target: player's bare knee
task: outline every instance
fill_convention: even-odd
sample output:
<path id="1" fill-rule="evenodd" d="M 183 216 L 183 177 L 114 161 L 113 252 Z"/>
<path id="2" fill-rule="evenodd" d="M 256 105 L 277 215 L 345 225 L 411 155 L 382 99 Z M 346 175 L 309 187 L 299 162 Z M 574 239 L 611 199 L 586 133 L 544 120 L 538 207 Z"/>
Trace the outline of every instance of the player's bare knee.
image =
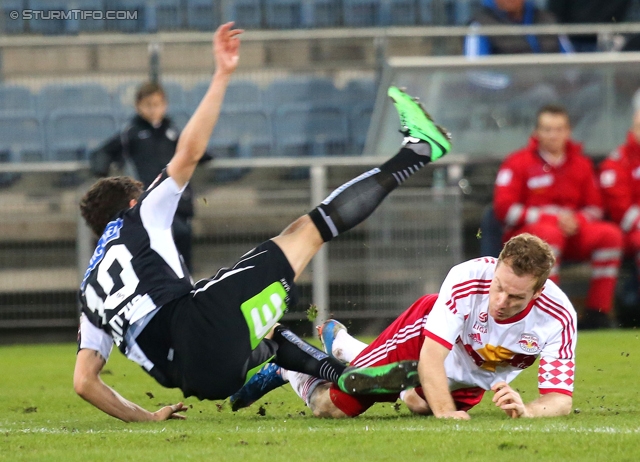
<path id="1" fill-rule="evenodd" d="M 338 409 L 332 401 L 330 395 L 330 390 L 331 384 L 329 383 L 317 385 L 308 401 L 308 404 L 315 417 L 326 418 L 339 418 L 348 417 L 339 409 Z"/>
<path id="2" fill-rule="evenodd" d="M 308 215 L 304 215 L 293 221 L 291 224 L 290 224 L 281 232 L 279 236 L 283 236 L 291 234 L 299 230 L 303 226 L 307 223 L 311 223 L 311 219 Z"/>

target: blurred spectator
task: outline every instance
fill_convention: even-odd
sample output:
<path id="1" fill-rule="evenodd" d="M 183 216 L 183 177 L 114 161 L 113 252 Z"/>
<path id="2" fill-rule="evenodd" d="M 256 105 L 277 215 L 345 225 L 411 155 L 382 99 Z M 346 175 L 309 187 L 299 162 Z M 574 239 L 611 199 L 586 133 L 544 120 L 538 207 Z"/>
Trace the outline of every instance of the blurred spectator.
<path id="1" fill-rule="evenodd" d="M 524 35 L 484 36 L 472 34 L 466 37 L 464 47 L 465 56 L 471 57 L 484 55 L 505 54 L 540 53 L 548 53 L 569 52 L 573 51 L 571 44 L 566 36 L 557 37 L 552 35 Z M 473 15 L 470 26 L 524 25 L 553 24 L 557 21 L 553 14 L 545 10 L 537 8 L 533 1 L 517 0 L 483 0 L 481 8 Z"/>
<path id="2" fill-rule="evenodd" d="M 539 236 L 550 244 L 557 257 L 556 266 L 552 271 L 550 279 L 557 283 L 559 276 L 558 267 L 563 258 L 574 261 L 590 260 L 592 269 L 590 285 L 586 300 L 586 309 L 579 325 L 581 329 L 593 329 L 610 326 L 608 315 L 612 307 L 618 271 L 621 259 L 623 240 L 621 231 L 615 224 L 602 221 L 602 198 L 598 187 L 592 162 L 582 151 L 582 147 L 570 139 L 571 130 L 569 117 L 564 107 L 549 105 L 538 110 L 536 127 L 528 145 L 512 154 L 502 163 L 497 176 L 494 193 L 495 216 L 505 224 L 505 241 L 512 236 L 526 232 Z"/>
<path id="3" fill-rule="evenodd" d="M 151 184 L 166 166 L 175 152 L 179 131 L 166 114 L 167 102 L 164 90 L 160 84 L 152 82 L 146 82 L 137 90 L 135 102 L 136 113 L 122 131 L 116 134 L 90 155 L 90 164 L 92 172 L 99 176 L 108 176 L 112 164 L 117 164 L 127 174 L 141 181 L 147 187 Z M 193 192 L 189 184 L 183 192 L 177 209 L 172 228 L 177 248 L 184 258 L 187 268 L 192 271 L 191 251 L 192 247 L 192 233 L 191 220 L 194 213 Z"/>
<path id="4" fill-rule="evenodd" d="M 559 23 L 570 24 L 618 23 L 625 20 L 631 0 L 610 0 L 606 2 L 599 0 L 548 0 L 548 8 L 556 17 Z M 595 33 L 591 35 L 576 35 L 569 37 L 576 52 L 593 52 L 598 51 L 598 37 Z M 607 48 L 602 51 L 609 51 Z"/>
<path id="5" fill-rule="evenodd" d="M 636 274 L 640 277 L 640 227 L 640 110 L 636 108 L 631 128 L 627 135 L 626 143 L 620 146 L 609 155 L 602 163 L 600 167 L 600 183 L 606 212 L 611 219 L 619 224 L 624 234 L 625 254 L 635 261 Z M 638 300 L 637 292 L 634 299 Z"/>

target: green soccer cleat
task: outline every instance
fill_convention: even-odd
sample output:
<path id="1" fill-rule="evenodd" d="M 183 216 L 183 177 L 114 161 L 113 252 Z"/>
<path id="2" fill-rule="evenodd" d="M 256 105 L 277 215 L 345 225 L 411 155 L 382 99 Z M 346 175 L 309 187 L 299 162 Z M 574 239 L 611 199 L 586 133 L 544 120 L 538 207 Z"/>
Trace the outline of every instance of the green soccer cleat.
<path id="1" fill-rule="evenodd" d="M 401 132 L 409 139 L 405 141 L 417 143 L 421 141 L 428 143 L 431 147 L 431 161 L 435 161 L 449 152 L 451 148 L 451 135 L 444 128 L 439 126 L 434 123 L 431 117 L 417 100 L 406 93 L 401 89 L 392 85 L 388 90 L 388 95 L 392 100 L 400 117 L 401 127 Z"/>
<path id="2" fill-rule="evenodd" d="M 400 393 L 401 391 L 419 386 L 418 365 L 418 360 L 414 361 L 401 361 L 382 366 L 368 367 L 355 367 L 347 368 L 339 378 L 338 383 L 339 388 L 346 393 L 351 394 L 393 394 Z"/>

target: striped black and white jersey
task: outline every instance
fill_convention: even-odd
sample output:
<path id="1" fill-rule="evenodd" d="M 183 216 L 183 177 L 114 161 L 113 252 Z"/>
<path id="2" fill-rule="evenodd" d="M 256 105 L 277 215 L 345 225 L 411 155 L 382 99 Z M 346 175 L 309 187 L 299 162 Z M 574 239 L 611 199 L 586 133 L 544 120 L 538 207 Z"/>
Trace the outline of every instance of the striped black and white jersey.
<path id="1" fill-rule="evenodd" d="M 107 360 L 113 343 L 128 357 L 147 368 L 151 367 L 135 344 L 135 337 L 159 307 L 190 292 L 193 287 L 191 278 L 177 250 L 172 235 L 171 226 L 183 189 L 167 174 L 165 169 L 148 190 L 143 193 L 134 207 L 121 212 L 108 224 L 99 240 L 81 284 L 79 296 L 81 308 L 80 339 L 79 348 L 97 349 Z"/>

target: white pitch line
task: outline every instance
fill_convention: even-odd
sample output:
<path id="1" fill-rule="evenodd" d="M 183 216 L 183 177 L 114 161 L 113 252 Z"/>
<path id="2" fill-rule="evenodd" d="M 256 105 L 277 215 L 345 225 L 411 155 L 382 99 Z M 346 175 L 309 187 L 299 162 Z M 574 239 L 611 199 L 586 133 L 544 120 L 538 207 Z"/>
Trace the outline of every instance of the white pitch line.
<path id="1" fill-rule="evenodd" d="M 393 426 L 393 432 L 421 432 L 444 433 L 449 432 L 472 433 L 498 433 L 502 434 L 515 433 L 553 433 L 582 434 L 640 434 L 640 427 L 632 428 L 618 428 L 610 426 L 596 427 L 568 427 L 564 425 L 551 425 L 542 427 L 523 425 L 511 427 L 506 425 L 491 429 L 456 424 L 455 426 L 447 427 L 411 426 Z M 367 425 L 363 427 L 357 427 L 349 425 L 342 428 L 310 427 L 303 429 L 297 429 L 282 427 L 260 427 L 249 429 L 237 427 L 220 431 L 216 429 L 215 434 L 279 433 L 349 433 L 359 431 L 384 432 L 390 431 L 391 427 L 377 427 L 373 425 Z M 50 434 L 57 435 L 62 434 L 79 435 L 102 434 L 156 434 L 167 432 L 167 428 L 157 429 L 118 429 L 96 430 L 84 430 L 40 427 L 15 429 L 9 428 L 0 428 L 0 433 L 11 434 Z M 169 429 L 178 432 L 192 431 L 182 428 Z"/>

